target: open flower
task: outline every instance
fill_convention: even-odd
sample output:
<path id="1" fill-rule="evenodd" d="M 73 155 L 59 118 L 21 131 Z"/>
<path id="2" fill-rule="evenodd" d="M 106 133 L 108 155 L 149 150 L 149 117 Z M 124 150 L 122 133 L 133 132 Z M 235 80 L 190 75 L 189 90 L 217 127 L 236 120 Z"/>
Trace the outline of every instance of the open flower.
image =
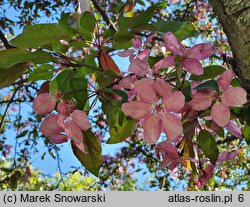
<path id="1" fill-rule="evenodd" d="M 83 141 L 83 137 L 82 130 L 85 131 L 91 127 L 91 125 L 87 117 L 86 113 L 80 110 L 75 109 L 75 107 L 73 103 L 64 100 L 59 103 L 57 107 L 59 114 L 58 118 L 56 122 L 58 126 L 59 126 L 64 130 L 66 135 L 72 139 L 76 145 L 81 145 Z"/>
<path id="2" fill-rule="evenodd" d="M 129 66 L 128 71 L 136 74 L 137 75 L 143 75 L 152 74 L 152 69 L 151 69 L 146 61 L 150 53 L 150 50 L 144 47 L 148 44 L 147 43 L 151 41 L 153 36 L 152 35 L 148 37 L 144 45 L 143 46 L 142 41 L 140 37 L 135 37 L 137 38 L 132 39 L 132 44 L 134 48 L 132 49 L 125 50 L 118 53 L 119 56 L 122 57 L 129 57 L 130 61 L 130 65 Z"/>
<path id="3" fill-rule="evenodd" d="M 162 161 L 160 165 L 160 168 L 164 168 L 168 166 L 169 169 L 172 170 L 176 167 L 178 163 L 182 163 L 185 167 L 186 166 L 186 162 L 184 158 L 179 155 L 177 147 L 172 143 L 168 141 L 164 141 L 160 143 L 156 146 L 156 154 L 159 159 L 162 155 Z"/>
<path id="4" fill-rule="evenodd" d="M 169 139 L 172 140 L 182 134 L 183 130 L 181 121 L 179 116 L 175 113 L 179 111 L 184 105 L 185 101 L 185 97 L 182 93 L 178 91 L 174 92 L 171 91 L 171 88 L 167 82 L 163 80 L 159 79 L 156 82 L 149 78 L 144 78 L 134 83 L 134 88 L 137 93 L 138 100 L 129 102 L 122 105 L 122 110 L 126 115 L 138 120 L 142 123 L 144 131 L 144 138 L 147 143 L 151 144 L 155 144 L 158 140 L 163 129 Z M 158 94 L 160 97 L 159 99 Z"/>
<path id="5" fill-rule="evenodd" d="M 243 88 L 239 87 L 232 87 L 230 84 L 233 77 L 233 75 L 232 71 L 224 71 L 226 72 L 222 73 L 218 80 L 218 84 L 221 89 L 221 93 L 211 90 L 203 92 L 198 92 L 194 94 L 191 103 L 192 108 L 197 111 L 205 110 L 211 106 L 213 100 L 216 100 L 216 103 L 212 106 L 211 113 L 212 120 L 217 123 L 220 127 L 224 127 L 229 123 L 230 119 L 230 107 L 236 106 L 240 106 L 246 103 L 247 101 L 247 94 L 245 90 Z"/>
<path id="6" fill-rule="evenodd" d="M 181 58 L 181 65 L 189 72 L 195 75 L 202 75 L 203 73 L 203 67 L 200 61 L 209 57 L 213 54 L 214 54 L 214 50 L 212 45 L 210 44 L 212 43 L 206 43 L 198 44 L 190 48 L 187 48 L 182 44 L 177 39 L 172 32 L 167 32 L 164 36 L 164 42 L 166 49 L 170 51 L 173 55 L 165 58 L 155 64 L 154 67 L 156 69 L 164 68 L 172 66 L 176 64 L 175 61 L 176 56 Z"/>

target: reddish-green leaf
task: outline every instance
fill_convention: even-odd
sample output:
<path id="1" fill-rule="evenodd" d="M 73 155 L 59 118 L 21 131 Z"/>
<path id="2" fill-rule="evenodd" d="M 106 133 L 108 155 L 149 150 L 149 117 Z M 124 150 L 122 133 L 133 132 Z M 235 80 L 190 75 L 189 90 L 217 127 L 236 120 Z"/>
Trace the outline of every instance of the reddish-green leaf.
<path id="1" fill-rule="evenodd" d="M 116 74 L 120 75 L 120 71 L 118 67 L 114 61 L 106 52 L 103 51 L 101 52 L 100 61 L 103 69 L 110 70 L 114 71 Z"/>
<path id="2" fill-rule="evenodd" d="M 100 142 L 99 140 L 91 130 L 87 130 L 89 131 L 83 132 L 84 138 L 84 142 L 83 142 L 86 148 L 87 153 L 82 152 L 74 143 L 75 142 L 70 143 L 72 144 L 72 148 L 75 155 L 81 163 L 88 171 L 92 173 L 96 176 L 98 176 L 99 172 L 102 162 L 102 158 L 101 151 L 102 151 Z"/>

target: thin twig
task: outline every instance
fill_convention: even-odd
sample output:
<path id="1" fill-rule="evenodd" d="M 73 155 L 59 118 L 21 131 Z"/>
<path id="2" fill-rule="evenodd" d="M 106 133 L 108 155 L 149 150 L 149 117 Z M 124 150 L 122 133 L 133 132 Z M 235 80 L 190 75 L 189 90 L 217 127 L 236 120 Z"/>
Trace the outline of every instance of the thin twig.
<path id="1" fill-rule="evenodd" d="M 6 38 L 3 32 L 0 30 L 0 38 L 6 49 L 16 48 L 16 47 L 10 44 Z"/>
<path id="2" fill-rule="evenodd" d="M 9 108 L 11 104 L 12 103 L 13 103 L 14 98 L 17 93 L 19 90 L 21 86 L 20 84 L 15 90 L 10 100 L 10 103 L 9 101 L 5 109 L 4 113 L 2 117 L 2 119 L 0 123 L 0 133 L 2 130 L 2 126 L 3 128 L 5 118 L 7 114 Z"/>
<path id="3" fill-rule="evenodd" d="M 113 29 L 116 31 L 118 31 L 118 30 L 115 25 L 113 21 L 110 19 L 106 13 L 100 6 L 96 1 L 97 0 L 91 0 L 94 6 L 101 15 L 102 16 L 104 21 Z"/>
<path id="4" fill-rule="evenodd" d="M 56 149 L 57 163 L 60 176 L 60 181 L 58 183 L 57 187 L 59 187 L 59 184 L 62 182 L 64 186 L 64 190 L 66 190 L 66 185 L 63 178 L 63 174 L 61 168 L 60 161 L 60 157 L 58 151 L 58 149 Z"/>

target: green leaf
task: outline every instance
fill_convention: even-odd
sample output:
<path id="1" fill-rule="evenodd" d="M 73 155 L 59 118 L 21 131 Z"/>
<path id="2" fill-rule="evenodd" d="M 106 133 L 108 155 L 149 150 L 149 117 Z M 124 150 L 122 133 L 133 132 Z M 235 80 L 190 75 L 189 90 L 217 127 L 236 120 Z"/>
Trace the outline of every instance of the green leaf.
<path id="1" fill-rule="evenodd" d="M 181 92 L 182 92 L 185 97 L 185 101 L 188 102 L 192 100 L 191 86 L 190 85 L 185 87 L 184 87 Z"/>
<path id="2" fill-rule="evenodd" d="M 211 161 L 211 162 L 215 162 L 217 160 L 218 154 L 219 153 L 218 146 L 215 140 L 215 139 L 210 132 L 206 130 L 201 130 L 197 138 L 198 145 L 199 147 L 203 152 Z"/>
<path id="3" fill-rule="evenodd" d="M 118 21 L 118 25 L 120 29 L 128 29 L 136 27 L 138 25 L 145 24 L 149 22 L 153 16 L 157 8 L 165 8 L 167 4 L 166 2 L 159 2 L 149 7 L 147 10 L 140 14 L 134 17 L 120 17 Z"/>
<path id="4" fill-rule="evenodd" d="M 239 81 L 238 79 L 234 79 L 231 81 L 231 85 L 235 87 L 242 87 L 242 85 Z"/>
<path id="5" fill-rule="evenodd" d="M 18 184 L 18 180 L 20 177 L 21 176 L 19 171 L 15 171 L 17 172 L 14 172 L 13 176 L 12 174 L 9 180 L 9 183 L 10 187 L 12 190 L 16 190 Z"/>
<path id="6" fill-rule="evenodd" d="M 34 82 L 40 80 L 48 80 L 52 78 L 53 76 L 53 72 L 49 71 L 54 68 L 52 67 L 54 66 L 46 64 L 39 67 L 36 67 L 34 71 L 30 74 L 29 79 L 29 81 Z"/>
<path id="7" fill-rule="evenodd" d="M 134 27 L 131 29 L 133 33 L 148 32 L 155 32 L 157 31 L 156 27 L 152 24 L 146 23 L 138 25 L 135 27 Z"/>
<path id="8" fill-rule="evenodd" d="M 113 45 L 112 48 L 115 49 L 127 49 L 131 47 L 132 45 L 132 41 L 131 40 L 126 42 L 121 42 L 113 41 Z"/>
<path id="9" fill-rule="evenodd" d="M 246 141 L 249 146 L 250 144 L 250 125 L 249 124 L 245 124 L 243 131 L 243 134 Z"/>
<path id="10" fill-rule="evenodd" d="M 160 20 L 153 24 L 154 26 L 155 28 L 156 26 L 157 31 L 164 32 L 173 32 L 176 37 L 177 37 L 179 41 L 181 41 L 187 38 L 194 37 L 198 36 L 199 34 L 192 23 L 188 21 L 184 22 L 172 21 L 166 21 Z"/>
<path id="11" fill-rule="evenodd" d="M 114 94 L 122 98 L 122 100 L 120 101 L 124 102 L 122 103 L 127 102 L 128 98 L 128 94 L 124 91 L 122 90 L 112 89 L 106 88 L 105 92 L 110 92 L 108 93 Z"/>
<path id="12" fill-rule="evenodd" d="M 218 92 L 220 91 L 219 88 L 219 87 L 216 81 L 214 80 L 210 80 L 208 81 L 207 81 L 201 84 L 194 88 L 195 89 L 199 91 L 202 90 L 209 89 L 213 89 Z"/>
<path id="13" fill-rule="evenodd" d="M 15 49 L 11 49 L 5 50 L 0 51 L 0 68 L 6 68 L 6 69 L 11 67 L 18 63 L 31 62 L 38 64 L 46 63 L 51 61 L 55 59 L 48 53 L 43 51 L 38 50 L 32 53 L 28 51 L 27 50 L 14 48 Z"/>
<path id="14" fill-rule="evenodd" d="M 91 66 L 96 67 L 97 67 L 94 57 L 88 56 L 86 56 L 83 60 L 84 63 Z M 91 74 L 95 72 L 96 71 L 91 68 L 85 67 L 81 67 L 82 73 L 88 75 L 86 74 Z"/>
<path id="15" fill-rule="evenodd" d="M 60 73 L 56 78 L 57 85 L 59 90 L 63 93 L 63 98 L 67 100 L 72 100 L 72 99 L 76 100 L 77 104 L 77 108 L 81 110 L 83 109 L 86 103 L 88 94 L 87 91 L 87 82 L 85 76 L 81 70 L 77 70 L 75 69 L 73 70 L 65 70 Z"/>
<path id="16" fill-rule="evenodd" d="M 34 25 L 28 25 L 25 27 L 23 32 L 12 40 L 11 41 L 12 44 L 15 45 L 20 48 L 37 48 L 62 39 L 66 39 L 71 36 L 71 34 L 68 29 L 67 30 L 64 26 L 57 24 L 38 24 Z"/>
<path id="17" fill-rule="evenodd" d="M 27 63 L 19 63 L 7 69 L 4 69 L 0 68 L 0 88 L 6 87 L 10 85 L 20 77 L 23 72 L 26 68 L 27 67 Z"/>
<path id="18" fill-rule="evenodd" d="M 103 89 L 104 88 L 107 86 L 112 85 L 110 84 L 114 83 L 115 79 L 118 77 L 116 73 L 111 70 L 107 70 L 103 72 L 101 71 L 96 71 L 96 76 L 97 74 L 96 80 L 100 85 Z"/>
<path id="19" fill-rule="evenodd" d="M 113 36 L 115 34 L 115 30 L 113 29 L 109 29 L 105 30 L 103 34 L 102 34 L 104 39 L 106 39 Z"/>
<path id="20" fill-rule="evenodd" d="M 192 80 L 197 81 L 209 79 L 214 78 L 217 76 L 221 74 L 225 71 L 224 67 L 216 65 L 211 65 L 213 66 L 208 66 L 204 68 L 204 73 L 202 75 L 198 76 L 192 74 L 190 78 Z"/>
<path id="21" fill-rule="evenodd" d="M 132 40 L 131 39 L 135 36 L 133 34 L 127 31 L 126 31 L 122 30 L 124 31 L 119 31 L 115 33 L 114 37 L 114 41 L 121 43 L 127 42 Z"/>
<path id="22" fill-rule="evenodd" d="M 91 12 L 87 11 L 88 12 L 84 12 L 81 17 L 80 20 L 80 25 L 82 29 L 91 33 L 93 33 L 95 29 L 96 25 L 96 21 L 95 17 Z"/>
<path id="23" fill-rule="evenodd" d="M 128 138 L 134 131 L 136 127 L 137 123 L 136 121 L 132 119 L 128 119 L 125 115 L 121 125 L 117 124 L 116 128 L 111 126 L 109 130 L 110 137 L 107 142 L 107 144 L 114 144 L 122 142 Z"/>
<path id="24" fill-rule="evenodd" d="M 102 153 L 101 145 L 99 140 L 91 130 L 87 130 L 89 131 L 83 132 L 84 138 L 84 144 L 86 148 L 87 153 L 82 152 L 74 143 L 75 142 L 71 142 L 72 148 L 75 155 L 81 163 L 88 171 L 92 173 L 96 176 L 98 176 L 99 172 L 102 162 L 102 158 L 101 151 Z"/>
<path id="25" fill-rule="evenodd" d="M 30 130 L 24 130 L 24 131 L 20 133 L 20 134 L 15 137 L 17 138 L 21 138 L 25 136 L 26 136 L 29 131 Z"/>
<path id="26" fill-rule="evenodd" d="M 250 105 L 247 105 L 249 106 L 235 108 L 235 110 L 239 109 L 238 110 L 240 111 L 235 111 L 237 113 L 239 113 L 241 118 L 246 121 L 247 124 L 250 125 Z"/>

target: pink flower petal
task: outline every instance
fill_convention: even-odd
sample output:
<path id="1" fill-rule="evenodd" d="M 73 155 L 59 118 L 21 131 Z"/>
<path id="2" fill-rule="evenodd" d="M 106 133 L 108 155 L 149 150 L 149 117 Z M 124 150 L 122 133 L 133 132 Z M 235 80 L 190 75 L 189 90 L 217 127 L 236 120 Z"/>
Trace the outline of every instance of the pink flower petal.
<path id="1" fill-rule="evenodd" d="M 132 39 L 132 43 L 133 47 L 137 49 L 141 49 L 142 47 L 142 41 L 140 37 L 137 37 Z"/>
<path id="2" fill-rule="evenodd" d="M 224 127 L 227 125 L 230 120 L 230 111 L 229 107 L 225 105 L 221 102 L 216 102 L 218 103 L 214 104 L 211 110 L 211 114 L 212 120 L 218 124 L 219 126 Z"/>
<path id="3" fill-rule="evenodd" d="M 65 123 L 64 122 L 67 117 L 59 114 L 57 121 L 57 126 L 58 124 L 61 128 L 65 129 Z"/>
<path id="4" fill-rule="evenodd" d="M 153 85 L 154 83 L 155 82 L 151 79 L 149 78 L 145 78 L 140 80 L 139 80 L 134 83 L 134 88 L 137 93 L 138 96 L 140 100 L 147 103 L 151 103 L 159 101 L 158 100 L 158 96 L 157 98 L 156 92 Z"/>
<path id="5" fill-rule="evenodd" d="M 179 117 L 173 114 L 168 113 L 164 113 L 163 117 L 162 118 L 163 129 L 167 136 L 168 140 L 173 140 L 179 136 L 182 135 L 183 131 L 183 129 L 181 121 Z"/>
<path id="6" fill-rule="evenodd" d="M 55 97 L 48 93 L 42 93 L 34 99 L 33 104 L 34 111 L 38 114 L 41 115 L 51 112 L 55 107 L 56 106 L 56 102 Z"/>
<path id="7" fill-rule="evenodd" d="M 227 89 L 229 87 L 234 76 L 233 72 L 231 71 L 226 71 L 222 73 L 219 78 L 217 82 L 218 82 L 218 84 L 223 91 Z"/>
<path id="8" fill-rule="evenodd" d="M 197 93 L 193 95 L 193 98 L 191 102 L 191 106 L 194 110 L 199 111 L 205 110 L 206 109 L 210 107 L 212 103 L 212 98 L 210 94 L 208 93 L 201 92 L 197 92 Z"/>
<path id="9" fill-rule="evenodd" d="M 197 185 L 199 187 L 201 187 L 209 182 L 209 181 L 213 176 L 214 165 L 210 165 L 208 166 L 207 166 L 205 170 L 204 170 L 202 175 L 199 179 Z"/>
<path id="10" fill-rule="evenodd" d="M 67 120 L 65 124 L 65 131 L 66 135 L 72 139 L 75 143 L 80 144 L 83 140 L 83 135 L 81 130 L 76 123 L 72 120 Z"/>
<path id="11" fill-rule="evenodd" d="M 151 104 L 146 103 L 139 101 L 131 101 L 133 102 L 123 103 L 122 106 L 122 110 L 126 116 L 129 116 L 133 118 L 138 120 L 146 117 L 151 113 L 152 109 L 152 108 Z"/>
<path id="12" fill-rule="evenodd" d="M 127 57 L 134 53 L 136 51 L 133 49 L 129 49 L 127 50 L 123 50 L 125 51 L 118 52 L 118 56 L 123 57 Z"/>
<path id="13" fill-rule="evenodd" d="M 143 122 L 144 136 L 145 142 L 151 145 L 156 143 L 158 140 L 160 136 L 161 132 L 161 120 L 159 116 L 154 114 L 151 114 L 150 116 L 146 118 Z"/>
<path id="14" fill-rule="evenodd" d="M 240 128 L 234 121 L 230 121 L 226 126 L 226 127 L 230 133 L 239 138 L 242 139 L 242 133 Z"/>
<path id="15" fill-rule="evenodd" d="M 171 66 L 174 66 L 175 64 L 175 56 L 171 56 L 167 57 L 157 62 L 154 66 L 155 69 L 158 70 L 162 68 L 167 68 Z"/>
<path id="16" fill-rule="evenodd" d="M 167 32 L 164 36 L 164 42 L 166 49 L 173 53 L 173 55 L 178 55 L 182 56 L 185 53 L 186 49 L 178 40 L 174 35 L 172 32 Z"/>
<path id="17" fill-rule="evenodd" d="M 91 127 L 91 125 L 87 117 L 86 113 L 80 110 L 74 110 L 71 115 L 71 117 L 75 123 L 76 123 L 78 127 L 85 131 Z"/>
<path id="18" fill-rule="evenodd" d="M 146 45 L 150 42 L 152 41 L 152 40 L 155 36 L 155 34 L 151 34 L 153 35 L 148 36 L 144 44 L 145 45 Z"/>
<path id="19" fill-rule="evenodd" d="M 218 161 L 220 162 L 227 161 L 233 159 L 237 156 L 237 150 L 234 150 L 230 152 L 226 151 L 222 152 L 224 153 L 220 153 L 220 155 L 218 157 Z"/>
<path id="20" fill-rule="evenodd" d="M 136 74 L 137 75 L 141 76 L 143 75 L 152 74 L 152 70 L 149 66 L 146 61 L 142 60 L 141 60 L 138 58 L 132 60 L 130 65 L 129 66 L 128 71 Z"/>
<path id="21" fill-rule="evenodd" d="M 51 142 L 55 144 L 60 144 L 68 141 L 68 137 L 64 135 L 60 134 L 56 134 L 58 135 L 53 135 L 49 136 L 50 143 Z"/>
<path id="22" fill-rule="evenodd" d="M 202 75 L 204 72 L 202 64 L 196 59 L 192 58 L 193 59 L 183 59 L 182 62 L 183 67 L 189 72 L 195 75 Z"/>
<path id="23" fill-rule="evenodd" d="M 57 122 L 59 116 L 57 114 L 54 114 L 47 116 L 43 121 L 40 127 L 40 132 L 41 130 L 42 134 L 48 136 L 53 135 L 57 135 L 61 133 L 62 131 L 63 133 L 63 128 L 58 125 Z"/>
<path id="24" fill-rule="evenodd" d="M 240 106 L 246 103 L 247 101 L 247 93 L 243 88 L 239 87 L 231 87 L 224 91 L 224 92 L 221 97 L 223 103 L 228 106 Z"/>
<path id="25" fill-rule="evenodd" d="M 194 58 L 198 60 L 202 60 L 207 58 L 214 54 L 215 52 L 213 47 L 211 43 L 200 43 L 202 44 L 198 44 L 194 46 L 190 49 L 190 53 L 189 58 Z"/>
<path id="26" fill-rule="evenodd" d="M 141 51 L 137 57 L 141 60 L 146 61 L 150 53 L 150 50 L 148 49 L 143 50 L 142 53 Z"/>
<path id="27" fill-rule="evenodd" d="M 164 97 L 168 96 L 171 92 L 172 91 L 172 87 L 168 84 L 168 82 L 163 79 L 157 78 L 155 82 L 154 83 L 154 87 L 157 92 L 160 96 Z"/>
<path id="28" fill-rule="evenodd" d="M 184 107 L 185 103 L 185 97 L 180 91 L 176 91 L 174 92 L 167 95 L 169 96 L 164 97 L 163 100 L 165 110 L 169 112 L 177 112 L 182 108 Z"/>
<path id="29" fill-rule="evenodd" d="M 62 100 L 62 102 L 61 100 L 57 106 L 57 109 L 58 113 L 64 116 L 67 116 L 68 112 L 67 114 L 67 101 L 66 100 Z"/>
<path id="30" fill-rule="evenodd" d="M 136 78 L 135 76 L 129 76 L 122 78 L 119 83 L 119 87 L 120 86 L 125 89 L 132 89 L 133 87 L 133 83 L 135 82 Z"/>

